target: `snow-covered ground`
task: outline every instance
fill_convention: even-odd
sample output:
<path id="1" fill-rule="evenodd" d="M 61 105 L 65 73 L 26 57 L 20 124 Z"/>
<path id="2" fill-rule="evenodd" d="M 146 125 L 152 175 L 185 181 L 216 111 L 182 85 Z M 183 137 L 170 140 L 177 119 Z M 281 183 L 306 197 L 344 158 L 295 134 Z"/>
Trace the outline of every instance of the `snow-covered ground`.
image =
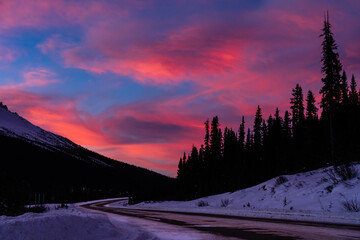
<path id="1" fill-rule="evenodd" d="M 116 226 L 111 222 L 107 216 L 99 214 L 89 213 L 79 210 L 74 205 L 69 205 L 69 209 L 63 209 L 55 210 L 54 205 L 50 205 L 50 210 L 44 213 L 27 213 L 20 216 L 12 217 L 0 216 L 0 240 L 65 240 L 69 239 L 106 240 L 132 239 L 136 240 L 149 239 L 159 239 L 137 226 L 128 222 L 123 222 Z"/>
<path id="2" fill-rule="evenodd" d="M 56 209 L 57 204 L 48 204 L 49 211 L 42 213 L 28 213 L 14 217 L 0 216 L 0 240 L 84 240 L 82 239 L 91 240 L 166 240 L 170 239 L 175 240 L 191 240 L 214 239 L 212 235 L 191 229 L 185 229 L 181 227 L 137 218 L 117 215 L 109 213 L 103 213 L 79 207 L 82 203 L 76 204 L 69 204 L 67 209 Z"/>
<path id="3" fill-rule="evenodd" d="M 285 182 L 277 181 L 278 177 L 269 180 L 256 186 L 230 193 L 221 194 L 184 202 L 176 201 L 141 203 L 134 206 L 127 206 L 122 202 L 110 204 L 110 206 L 175 211 L 207 213 L 228 215 L 273 218 L 312 221 L 338 223 L 355 224 L 360 225 L 360 212 L 350 212 L 345 209 L 344 202 L 354 202 L 360 209 L 360 165 L 354 166 L 358 172 L 358 177 L 345 181 L 334 184 L 329 175 L 330 168 L 320 169 L 308 172 L 291 175 L 283 175 Z M 207 206 L 199 207 L 200 202 Z"/>

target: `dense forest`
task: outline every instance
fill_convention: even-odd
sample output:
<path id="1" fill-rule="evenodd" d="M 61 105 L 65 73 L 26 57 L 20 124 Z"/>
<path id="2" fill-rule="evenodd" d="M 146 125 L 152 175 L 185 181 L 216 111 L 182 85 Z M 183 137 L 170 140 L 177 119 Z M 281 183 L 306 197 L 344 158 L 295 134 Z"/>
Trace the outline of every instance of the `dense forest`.
<path id="1" fill-rule="evenodd" d="M 323 40 L 322 45 L 321 71 L 323 75 L 321 79 L 323 85 L 320 90 L 321 100 L 319 110 L 313 91 L 308 91 L 305 97 L 301 85 L 297 84 L 292 90 L 290 100 L 290 109 L 282 114 L 277 107 L 274 114 L 264 118 L 261 107 L 257 107 L 252 129 L 245 129 L 244 116 L 237 131 L 227 127 L 222 131 L 218 117 L 205 121 L 205 131 L 204 144 L 198 149 L 193 145 L 191 152 L 182 156 L 179 161 L 177 179 L 179 199 L 191 199 L 212 194 L 235 190 L 251 186 L 276 176 L 310 170 L 326 166 L 334 166 L 334 173 L 340 175 L 344 178 L 350 178 L 353 174 L 354 169 L 351 164 L 360 160 L 360 114 L 359 93 L 354 75 L 351 76 L 350 85 L 344 68 L 341 63 L 329 20 L 328 14 L 324 20 L 324 25 L 320 36 Z"/>

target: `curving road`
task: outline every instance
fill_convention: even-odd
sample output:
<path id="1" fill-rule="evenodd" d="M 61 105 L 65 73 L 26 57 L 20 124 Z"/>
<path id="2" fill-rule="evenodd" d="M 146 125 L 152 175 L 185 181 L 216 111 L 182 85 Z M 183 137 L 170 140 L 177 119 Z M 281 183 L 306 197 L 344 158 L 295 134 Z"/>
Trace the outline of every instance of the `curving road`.
<path id="1" fill-rule="evenodd" d="M 185 213 L 168 211 L 146 210 L 126 208 L 121 208 L 107 207 L 106 205 L 120 200 L 107 200 L 81 205 L 81 207 L 98 211 L 132 217 L 179 226 L 186 229 L 194 229 L 214 235 L 216 239 L 262 239 L 267 240 L 306 239 L 322 239 L 326 240 L 355 239 L 360 239 L 360 226 L 351 225 L 331 224 L 296 221 L 255 218 L 195 213 Z"/>

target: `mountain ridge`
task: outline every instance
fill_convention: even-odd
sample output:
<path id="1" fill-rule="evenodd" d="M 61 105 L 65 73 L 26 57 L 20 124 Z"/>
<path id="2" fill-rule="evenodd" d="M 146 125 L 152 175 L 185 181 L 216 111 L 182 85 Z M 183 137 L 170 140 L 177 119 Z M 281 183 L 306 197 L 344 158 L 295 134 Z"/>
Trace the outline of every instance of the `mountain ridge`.
<path id="1" fill-rule="evenodd" d="M 43 194 L 46 202 L 68 202 L 83 201 L 102 198 L 115 197 L 126 195 L 135 196 L 140 200 L 153 199 L 159 199 L 171 189 L 174 183 L 174 179 L 147 169 L 112 159 L 87 149 L 62 136 L 47 131 L 33 124 L 16 113 L 9 111 L 6 105 L 0 104 L 0 207 L 0 214 L 2 201 L 17 198 L 27 203 L 32 203 L 36 194 Z"/>

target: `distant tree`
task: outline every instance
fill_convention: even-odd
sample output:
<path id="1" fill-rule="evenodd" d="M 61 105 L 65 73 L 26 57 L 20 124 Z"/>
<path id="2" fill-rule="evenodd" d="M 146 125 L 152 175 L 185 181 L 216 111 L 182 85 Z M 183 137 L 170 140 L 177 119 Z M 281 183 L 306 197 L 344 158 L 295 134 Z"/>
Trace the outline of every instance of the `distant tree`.
<path id="1" fill-rule="evenodd" d="M 260 149 L 262 142 L 261 123 L 262 125 L 262 115 L 260 106 L 258 106 L 256 112 L 255 116 L 253 129 L 254 133 L 254 148 L 256 151 Z"/>
<path id="2" fill-rule="evenodd" d="M 218 116 L 215 116 L 212 120 L 211 124 L 210 143 L 210 149 L 212 161 L 220 161 L 221 159 L 222 141 L 221 130 L 219 127 L 219 121 Z"/>
<path id="3" fill-rule="evenodd" d="M 357 83 L 356 83 L 354 75 L 352 75 L 351 82 L 350 86 L 349 99 L 351 105 L 354 106 L 354 107 L 359 105 L 359 96 L 357 90 Z"/>
<path id="4" fill-rule="evenodd" d="M 238 139 L 240 150 L 241 151 L 243 151 L 245 147 L 245 123 L 244 116 L 242 116 L 242 121 L 239 128 L 239 135 Z"/>
<path id="5" fill-rule="evenodd" d="M 292 111 L 292 122 L 293 132 L 295 135 L 295 132 L 299 126 L 301 126 L 304 121 L 305 118 L 304 113 L 303 96 L 302 89 L 298 83 L 295 88 L 292 90 L 291 107 L 290 107 Z"/>
<path id="6" fill-rule="evenodd" d="M 341 79 L 340 85 L 341 91 L 341 101 L 342 105 L 347 106 L 349 102 L 349 99 L 348 94 L 349 88 L 347 80 L 347 76 L 345 71 L 344 70 Z"/>
<path id="7" fill-rule="evenodd" d="M 283 130 L 286 141 L 290 141 L 291 139 L 291 122 L 290 115 L 288 111 L 285 111 L 283 125 Z"/>
<path id="8" fill-rule="evenodd" d="M 183 160 L 181 157 L 178 164 L 177 179 L 180 180 L 181 180 L 183 175 L 183 169 L 184 167 Z"/>
<path id="9" fill-rule="evenodd" d="M 306 102 L 307 102 L 306 109 L 306 120 L 311 121 L 319 119 L 317 113 L 318 109 L 315 104 L 316 102 L 315 98 L 311 90 L 309 90 L 307 95 Z"/>
<path id="10" fill-rule="evenodd" d="M 252 138 L 250 128 L 248 128 L 247 132 L 246 143 L 245 147 L 247 151 L 250 151 L 252 147 Z"/>
<path id="11" fill-rule="evenodd" d="M 209 161 L 210 155 L 210 134 L 209 119 L 207 119 L 204 124 L 205 126 L 205 132 L 204 143 L 205 147 L 204 152 L 204 160 L 205 162 Z"/>

